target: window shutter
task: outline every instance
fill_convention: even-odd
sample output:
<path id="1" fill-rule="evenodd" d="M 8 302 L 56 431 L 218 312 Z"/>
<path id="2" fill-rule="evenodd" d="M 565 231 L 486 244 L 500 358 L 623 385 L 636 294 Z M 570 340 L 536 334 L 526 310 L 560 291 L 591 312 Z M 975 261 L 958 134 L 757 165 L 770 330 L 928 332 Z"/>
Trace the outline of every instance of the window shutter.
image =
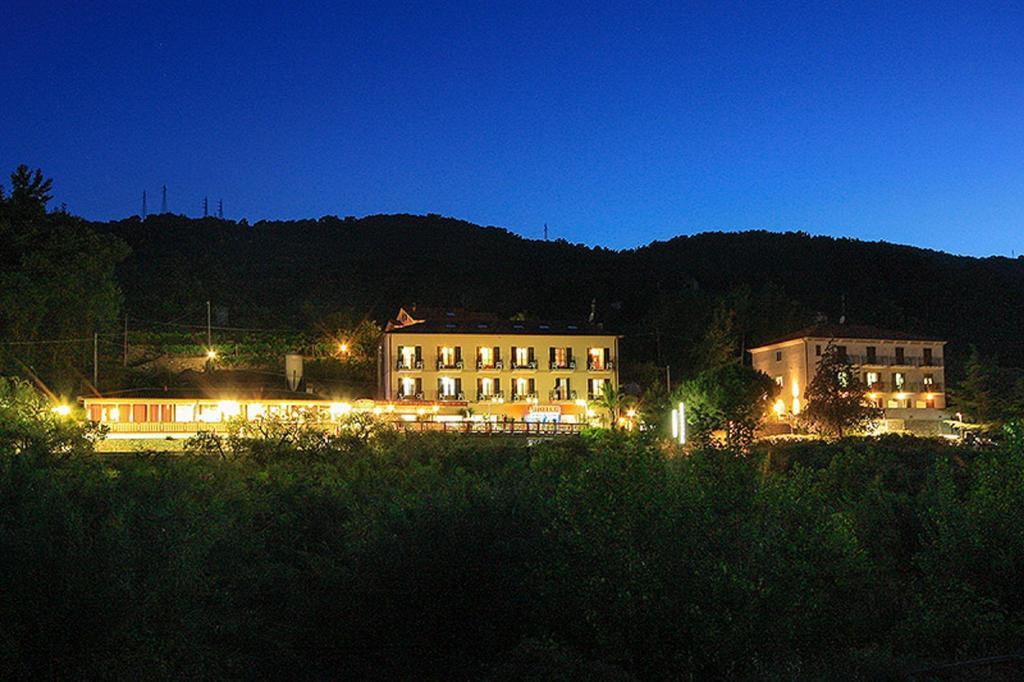
<path id="1" fill-rule="evenodd" d="M 478 394 L 482 394 L 483 392 L 483 379 L 478 377 L 477 382 L 477 390 Z"/>
<path id="2" fill-rule="evenodd" d="M 422 378 L 416 378 L 415 381 L 415 393 L 419 394 L 423 392 L 422 383 Z"/>
<path id="3" fill-rule="evenodd" d="M 443 395 L 443 383 L 441 378 L 438 378 L 437 383 L 437 394 L 439 398 Z"/>
<path id="4" fill-rule="evenodd" d="M 456 378 L 455 381 L 455 390 L 456 396 L 461 393 L 462 393 L 462 379 L 460 378 Z"/>
<path id="5" fill-rule="evenodd" d="M 416 346 L 415 349 L 415 357 L 416 361 L 422 361 L 422 346 Z"/>
<path id="6" fill-rule="evenodd" d="M 550 363 L 555 363 L 556 359 L 556 348 L 554 347 L 550 347 Z"/>
<path id="7" fill-rule="evenodd" d="M 535 356 L 534 347 L 529 347 L 528 350 L 528 361 L 530 362 L 534 362 L 535 360 Z"/>
<path id="8" fill-rule="evenodd" d="M 493 359 L 496 364 L 500 359 L 500 347 L 494 347 L 493 350 Z"/>
<path id="9" fill-rule="evenodd" d="M 528 381 L 528 393 L 532 394 L 536 392 L 535 385 L 535 379 L 531 377 Z"/>
<path id="10" fill-rule="evenodd" d="M 606 347 L 603 350 L 603 357 L 604 367 L 607 368 L 609 364 L 610 360 L 610 349 Z"/>
<path id="11" fill-rule="evenodd" d="M 573 356 L 572 347 L 566 347 L 566 356 L 567 362 L 571 362 L 573 358 Z"/>
<path id="12" fill-rule="evenodd" d="M 500 378 L 496 377 L 493 382 L 493 389 L 495 394 L 501 393 L 500 392 Z"/>
<path id="13" fill-rule="evenodd" d="M 456 363 L 461 361 L 462 357 L 461 346 L 456 346 L 454 349 Z"/>

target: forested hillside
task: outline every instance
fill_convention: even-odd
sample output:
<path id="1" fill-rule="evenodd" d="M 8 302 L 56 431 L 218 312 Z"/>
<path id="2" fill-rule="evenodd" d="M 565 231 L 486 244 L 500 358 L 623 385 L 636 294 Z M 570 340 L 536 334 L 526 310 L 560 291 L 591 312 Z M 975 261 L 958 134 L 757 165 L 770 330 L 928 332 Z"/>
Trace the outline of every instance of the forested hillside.
<path id="1" fill-rule="evenodd" d="M 118 274 L 128 310 L 144 319 L 202 321 L 206 299 L 225 312 L 230 325 L 304 329 L 341 308 L 382 321 L 400 305 L 460 306 L 511 315 L 521 312 L 551 318 L 584 318 L 595 301 L 597 318 L 625 336 L 624 347 L 632 360 L 689 368 L 709 326 L 723 324 L 742 349 L 823 315 L 837 320 L 844 311 L 850 320 L 949 338 L 953 357 L 965 357 L 971 343 L 1006 365 L 1018 365 L 1024 349 L 1019 323 L 1024 309 L 1024 259 L 960 257 L 913 247 L 811 236 L 801 233 L 705 233 L 620 252 L 555 241 L 527 240 L 505 230 L 437 216 L 390 215 L 247 224 L 211 218 L 191 219 L 170 214 L 91 225 L 119 236 L 132 247 Z"/>

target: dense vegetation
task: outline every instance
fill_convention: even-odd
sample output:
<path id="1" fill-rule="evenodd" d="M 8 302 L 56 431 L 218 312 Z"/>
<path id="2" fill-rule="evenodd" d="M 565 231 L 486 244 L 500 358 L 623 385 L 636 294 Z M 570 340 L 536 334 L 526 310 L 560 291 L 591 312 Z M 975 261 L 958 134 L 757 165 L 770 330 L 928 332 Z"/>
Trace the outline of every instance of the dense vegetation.
<path id="1" fill-rule="evenodd" d="M 0 394 L 0 675 L 7 677 L 276 677 L 597 678 L 830 678 L 898 674 L 956 660 L 1017 652 L 1024 635 L 1024 520 L 1024 437 L 1012 430 L 1001 448 L 981 451 L 930 441 L 895 438 L 760 444 L 745 454 L 714 448 L 682 453 L 625 432 L 596 431 L 582 438 L 531 444 L 449 437 L 405 437 L 368 428 L 334 436 L 296 429 L 224 442 L 200 437 L 183 457 L 144 455 L 105 461 L 89 454 L 90 433 L 69 426 L 16 384 L 4 384 Z"/>

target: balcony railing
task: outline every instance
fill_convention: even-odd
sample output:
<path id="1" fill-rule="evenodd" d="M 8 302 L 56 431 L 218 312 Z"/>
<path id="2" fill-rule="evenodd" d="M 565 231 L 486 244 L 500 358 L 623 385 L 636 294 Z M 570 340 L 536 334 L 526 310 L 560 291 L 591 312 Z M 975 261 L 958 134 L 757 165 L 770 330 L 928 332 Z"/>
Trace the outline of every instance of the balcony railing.
<path id="1" fill-rule="evenodd" d="M 900 386 L 898 386 L 891 382 L 877 382 L 868 386 L 866 390 L 869 392 L 882 393 L 939 393 L 943 392 L 943 384 L 939 383 L 906 382 Z"/>
<path id="2" fill-rule="evenodd" d="M 577 397 L 577 392 L 574 390 L 564 391 L 566 390 L 552 390 L 549 394 L 549 400 L 556 401 L 575 400 Z"/>
<path id="3" fill-rule="evenodd" d="M 466 400 L 464 392 L 450 393 L 442 393 L 439 391 L 437 395 L 437 400 L 442 401 L 464 401 Z"/>
<path id="4" fill-rule="evenodd" d="M 536 360 L 532 360 L 524 363 L 519 363 L 513 359 L 510 364 L 512 370 L 522 370 L 526 369 L 531 370 L 535 370 L 538 368 L 538 364 Z"/>
<path id="5" fill-rule="evenodd" d="M 904 356 L 901 360 L 894 356 L 887 356 L 877 355 L 873 356 L 863 355 L 848 355 L 847 359 L 850 364 L 866 366 L 923 367 L 942 367 L 942 358 L 933 358 L 926 361 L 923 357 L 911 356 Z"/>
<path id="6" fill-rule="evenodd" d="M 410 362 L 406 362 L 404 359 L 399 359 L 396 364 L 396 370 L 423 370 L 423 361 L 419 359 Z"/>
<path id="7" fill-rule="evenodd" d="M 535 392 L 529 392 L 531 393 L 517 394 L 513 393 L 512 397 L 512 401 L 516 402 L 531 401 L 538 399 L 538 394 Z"/>
<path id="8" fill-rule="evenodd" d="M 577 367 L 576 360 L 570 360 L 566 363 L 550 362 L 550 370 L 574 371 Z"/>
<path id="9" fill-rule="evenodd" d="M 458 360 L 451 363 L 446 363 L 443 359 L 438 359 L 436 365 L 437 370 L 463 370 L 464 364 L 462 360 Z"/>
<path id="10" fill-rule="evenodd" d="M 480 392 L 477 393 L 477 401 L 500 400 L 504 400 L 504 392 L 500 391 L 488 393 Z"/>
<path id="11" fill-rule="evenodd" d="M 606 362 L 596 362 L 588 361 L 587 368 L 588 371 L 612 371 L 615 365 L 613 361 L 610 360 Z"/>
<path id="12" fill-rule="evenodd" d="M 401 401 L 406 400 L 417 400 L 421 401 L 424 400 L 424 392 L 406 393 L 401 393 L 401 392 L 397 394 L 397 399 Z"/>
<path id="13" fill-rule="evenodd" d="M 504 364 L 502 360 L 497 360 L 492 363 L 488 364 L 484 363 L 483 361 L 478 359 L 476 365 L 477 370 L 492 370 L 499 371 L 504 368 Z"/>

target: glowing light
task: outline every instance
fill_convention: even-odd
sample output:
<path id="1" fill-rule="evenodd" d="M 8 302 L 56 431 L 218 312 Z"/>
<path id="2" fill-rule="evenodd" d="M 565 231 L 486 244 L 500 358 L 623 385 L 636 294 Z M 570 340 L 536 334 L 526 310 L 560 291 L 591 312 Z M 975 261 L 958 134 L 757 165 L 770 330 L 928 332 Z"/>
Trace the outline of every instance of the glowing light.
<path id="1" fill-rule="evenodd" d="M 386 409 L 388 413 L 394 412 L 395 408 L 396 407 L 392 404 L 388 404 Z"/>
<path id="2" fill-rule="evenodd" d="M 221 401 L 218 406 L 222 416 L 230 418 L 231 417 L 237 417 L 241 412 L 241 407 L 239 403 L 235 401 Z"/>
<path id="3" fill-rule="evenodd" d="M 878 394 L 873 392 L 872 393 L 868 393 L 867 397 L 871 400 L 875 400 L 878 398 Z"/>
<path id="4" fill-rule="evenodd" d="M 71 412 L 71 408 L 67 405 L 62 404 L 56 406 L 52 408 L 52 412 L 58 415 L 63 417 L 68 416 Z"/>
<path id="5" fill-rule="evenodd" d="M 636 417 L 637 413 L 636 410 L 631 408 L 631 409 L 627 410 L 627 414 L 626 412 L 627 417 L 631 419 Z"/>
<path id="6" fill-rule="evenodd" d="M 383 411 L 381 407 L 377 406 L 372 409 L 374 415 L 380 415 Z"/>
<path id="7" fill-rule="evenodd" d="M 250 420 L 254 420 L 265 415 L 266 409 L 265 405 L 258 403 L 250 403 L 247 407 L 247 415 Z"/>
<path id="8" fill-rule="evenodd" d="M 213 360 L 216 359 L 217 355 L 216 351 L 212 349 L 208 349 L 210 350 L 207 350 L 206 355 L 209 360 Z"/>
<path id="9" fill-rule="evenodd" d="M 792 411 L 794 415 L 798 415 L 801 410 L 801 406 L 800 399 L 794 396 L 792 403 Z"/>
<path id="10" fill-rule="evenodd" d="M 587 407 L 587 403 L 586 400 L 581 399 L 577 399 L 575 402 L 576 405 L 580 407 Z"/>
<path id="11" fill-rule="evenodd" d="M 792 387 L 791 392 L 793 398 L 799 398 L 800 394 L 798 381 L 794 380 L 792 383 Z"/>
<path id="12" fill-rule="evenodd" d="M 785 414 L 786 408 L 785 401 L 779 398 L 775 403 L 773 408 L 776 414 L 781 417 Z"/>
<path id="13" fill-rule="evenodd" d="M 120 411 L 118 407 L 114 407 L 109 410 L 109 419 L 112 421 L 116 421 L 120 419 Z"/>
<path id="14" fill-rule="evenodd" d="M 438 412 L 440 408 L 439 406 L 435 404 L 431 408 L 432 412 L 438 413 L 436 412 Z"/>
<path id="15" fill-rule="evenodd" d="M 685 410 L 685 406 L 683 402 L 680 402 L 678 406 L 679 420 L 679 443 L 684 446 L 686 442 L 686 431 Z"/>
<path id="16" fill-rule="evenodd" d="M 347 415 L 352 412 L 352 407 L 350 404 L 342 402 L 338 402 L 334 403 L 331 403 L 329 407 L 329 412 L 332 418 L 337 418 L 341 416 Z"/>
<path id="17" fill-rule="evenodd" d="M 933 393 L 930 393 L 926 394 L 926 399 L 929 400 L 933 400 L 935 396 L 935 394 Z"/>
<path id="18" fill-rule="evenodd" d="M 906 393 L 901 392 L 896 395 L 897 400 L 904 400 L 908 397 Z"/>
<path id="19" fill-rule="evenodd" d="M 349 349 L 348 343 L 343 341 L 339 343 L 339 352 L 343 353 L 347 353 Z"/>

